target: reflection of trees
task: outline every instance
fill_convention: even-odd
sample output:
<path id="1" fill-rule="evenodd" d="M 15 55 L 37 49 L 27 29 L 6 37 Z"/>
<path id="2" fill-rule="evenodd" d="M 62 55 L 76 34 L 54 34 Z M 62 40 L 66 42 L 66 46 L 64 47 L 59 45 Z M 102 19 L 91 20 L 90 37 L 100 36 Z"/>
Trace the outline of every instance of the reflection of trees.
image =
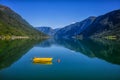
<path id="1" fill-rule="evenodd" d="M 5 68 L 11 65 L 12 64 L 24 55 L 27 51 L 33 47 L 33 45 L 37 43 L 39 41 L 27 40 L 13 40 L 7 41 L 3 40 L 1 41 L 0 42 L 0 69 Z"/>
<path id="2" fill-rule="evenodd" d="M 115 64 L 120 64 L 120 42 L 114 41 L 105 41 L 101 40 L 101 41 L 85 40 L 68 39 L 53 39 L 55 40 L 50 40 L 46 41 L 47 43 L 47 44 L 49 43 L 50 45 L 55 44 L 57 44 L 72 50 L 78 52 L 79 52 L 92 58 L 93 57 L 97 57 L 99 58 Z M 42 43 L 42 47 L 45 43 L 46 45 L 45 41 L 43 45 Z M 50 46 L 45 45 L 48 47 Z"/>
<path id="3" fill-rule="evenodd" d="M 104 41 L 102 42 L 90 40 L 78 40 L 72 39 L 68 39 L 66 40 L 61 40 L 63 41 L 59 40 L 59 41 L 57 40 L 58 43 L 61 44 L 67 48 L 68 48 L 77 52 L 80 52 L 90 57 L 97 57 L 105 60 L 112 63 L 119 64 L 120 64 L 120 43 L 115 41 L 106 41 L 108 42 Z"/>
<path id="4" fill-rule="evenodd" d="M 37 48 L 37 46 L 40 47 L 50 47 L 54 41 L 54 39 L 47 39 L 49 40 L 44 40 L 44 41 L 36 45 Z"/>
<path id="5" fill-rule="evenodd" d="M 39 47 L 50 47 L 54 44 L 58 45 L 56 44 L 58 43 L 54 40 L 56 39 L 50 38 L 46 40 L 45 40 L 42 42 L 34 46 Z"/>
<path id="6" fill-rule="evenodd" d="M 93 57 L 93 52 L 90 52 L 92 51 L 88 48 L 86 47 L 88 46 L 84 46 L 81 42 L 81 41 L 74 39 L 62 39 L 60 40 L 56 40 L 58 44 L 59 44 L 71 50 L 78 52 L 84 53 L 84 55 L 86 55 L 90 57 Z"/>

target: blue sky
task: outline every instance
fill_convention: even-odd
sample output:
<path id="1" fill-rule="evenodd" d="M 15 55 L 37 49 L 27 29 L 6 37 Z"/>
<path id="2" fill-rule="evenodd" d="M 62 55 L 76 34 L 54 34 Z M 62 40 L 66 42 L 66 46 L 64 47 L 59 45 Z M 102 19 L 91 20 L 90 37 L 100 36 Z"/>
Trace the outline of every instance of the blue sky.
<path id="1" fill-rule="evenodd" d="M 6 5 L 19 14 L 27 21 L 32 25 L 35 27 L 44 26 L 49 26 L 53 28 L 63 27 L 67 25 L 72 24 L 72 23 L 81 21 L 90 16 L 98 16 L 114 10 L 119 9 L 120 9 L 120 1 L 118 0 L 0 0 L 0 4 Z"/>

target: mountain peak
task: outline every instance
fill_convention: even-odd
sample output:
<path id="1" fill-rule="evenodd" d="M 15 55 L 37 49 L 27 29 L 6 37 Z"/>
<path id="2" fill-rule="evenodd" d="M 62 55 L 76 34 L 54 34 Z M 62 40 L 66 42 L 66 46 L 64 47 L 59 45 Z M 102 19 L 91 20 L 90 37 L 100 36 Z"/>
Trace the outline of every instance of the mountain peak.
<path id="1" fill-rule="evenodd" d="M 36 27 L 36 29 L 50 36 L 53 36 L 59 29 L 60 31 L 60 28 L 56 28 L 54 29 L 50 27 L 45 26 L 47 27 L 43 26 L 41 27 Z"/>
<path id="2" fill-rule="evenodd" d="M 12 10 L 8 7 L 0 4 L 0 9 L 1 11 L 8 10 Z"/>
<path id="3" fill-rule="evenodd" d="M 38 28 L 42 28 L 53 29 L 51 27 L 47 26 L 41 26 L 39 27 L 35 27 Z"/>
<path id="4" fill-rule="evenodd" d="M 87 18 L 93 19 L 97 18 L 95 16 L 91 16 Z"/>

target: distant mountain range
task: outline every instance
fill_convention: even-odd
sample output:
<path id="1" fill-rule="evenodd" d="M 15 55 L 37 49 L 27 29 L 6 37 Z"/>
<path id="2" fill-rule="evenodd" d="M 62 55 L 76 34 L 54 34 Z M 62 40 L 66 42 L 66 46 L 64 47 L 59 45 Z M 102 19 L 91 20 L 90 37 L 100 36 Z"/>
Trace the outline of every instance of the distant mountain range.
<path id="1" fill-rule="evenodd" d="M 0 6 L 0 38 L 7 36 L 7 37 L 16 36 L 26 36 L 30 37 L 34 38 L 32 37 L 36 38 L 40 38 L 46 36 L 46 35 L 42 33 L 33 27 L 27 22 L 19 15 L 9 8 L 5 6 L 1 5 Z"/>
<path id="2" fill-rule="evenodd" d="M 90 17 L 80 22 L 78 22 L 74 24 L 69 25 L 59 30 L 55 35 L 55 37 L 71 37 L 86 38 L 90 37 L 95 38 L 93 37 L 102 38 L 120 38 L 120 10 L 117 10 L 110 12 L 106 14 L 96 17 Z"/>
<path id="3" fill-rule="evenodd" d="M 43 26 L 42 29 L 38 29 L 41 31 L 43 31 L 45 33 L 50 35 L 53 33 L 54 35 L 51 36 L 53 36 L 59 38 L 71 38 L 75 37 L 80 38 L 90 38 L 88 37 L 95 38 L 108 38 L 115 39 L 119 38 L 120 40 L 120 10 L 116 10 L 112 11 L 106 14 L 96 17 L 93 16 L 89 17 L 86 19 L 82 21 L 74 23 L 57 30 L 57 31 L 54 32 L 53 30 L 52 32 L 50 26 L 49 28 L 49 32 L 47 28 L 46 30 L 44 26 L 44 31 L 43 30 Z"/>
<path id="4" fill-rule="evenodd" d="M 82 21 L 71 24 L 62 28 L 53 29 L 50 27 L 38 27 L 34 28 L 19 15 L 9 8 L 5 6 L 1 5 L 0 6 L 0 38 L 7 36 L 7 37 L 14 36 L 25 36 L 37 38 L 41 38 L 47 36 L 45 35 L 53 36 L 59 38 L 76 38 L 74 37 L 81 38 L 90 38 L 88 37 L 95 38 L 105 38 L 120 39 L 120 10 L 115 10 L 103 15 L 96 17 L 92 16 Z"/>
<path id="5" fill-rule="evenodd" d="M 79 34 L 85 30 L 88 26 L 92 24 L 92 23 L 96 18 L 97 17 L 92 17 L 94 16 L 90 17 L 80 22 L 77 22 L 73 24 L 71 24 L 59 30 L 55 35 L 57 37 L 67 38 L 67 37 L 71 38 L 69 37 L 73 37 Z"/>
<path id="6" fill-rule="evenodd" d="M 50 27 L 42 26 L 40 27 L 36 27 L 36 29 L 44 33 L 45 34 L 49 35 L 50 36 L 54 36 L 55 33 L 59 30 L 61 29 L 59 28 L 53 29 Z"/>

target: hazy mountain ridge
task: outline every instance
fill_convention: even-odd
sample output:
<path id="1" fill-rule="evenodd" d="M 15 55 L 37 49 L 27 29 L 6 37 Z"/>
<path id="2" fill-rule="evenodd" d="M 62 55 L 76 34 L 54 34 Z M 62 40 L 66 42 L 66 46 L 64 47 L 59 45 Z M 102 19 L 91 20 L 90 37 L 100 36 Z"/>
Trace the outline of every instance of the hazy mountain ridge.
<path id="1" fill-rule="evenodd" d="M 53 29 L 50 27 L 42 26 L 40 27 L 36 27 L 36 29 L 44 33 L 45 34 L 49 35 L 50 36 L 54 36 L 55 33 L 59 30 L 61 29 L 59 28 Z"/>

